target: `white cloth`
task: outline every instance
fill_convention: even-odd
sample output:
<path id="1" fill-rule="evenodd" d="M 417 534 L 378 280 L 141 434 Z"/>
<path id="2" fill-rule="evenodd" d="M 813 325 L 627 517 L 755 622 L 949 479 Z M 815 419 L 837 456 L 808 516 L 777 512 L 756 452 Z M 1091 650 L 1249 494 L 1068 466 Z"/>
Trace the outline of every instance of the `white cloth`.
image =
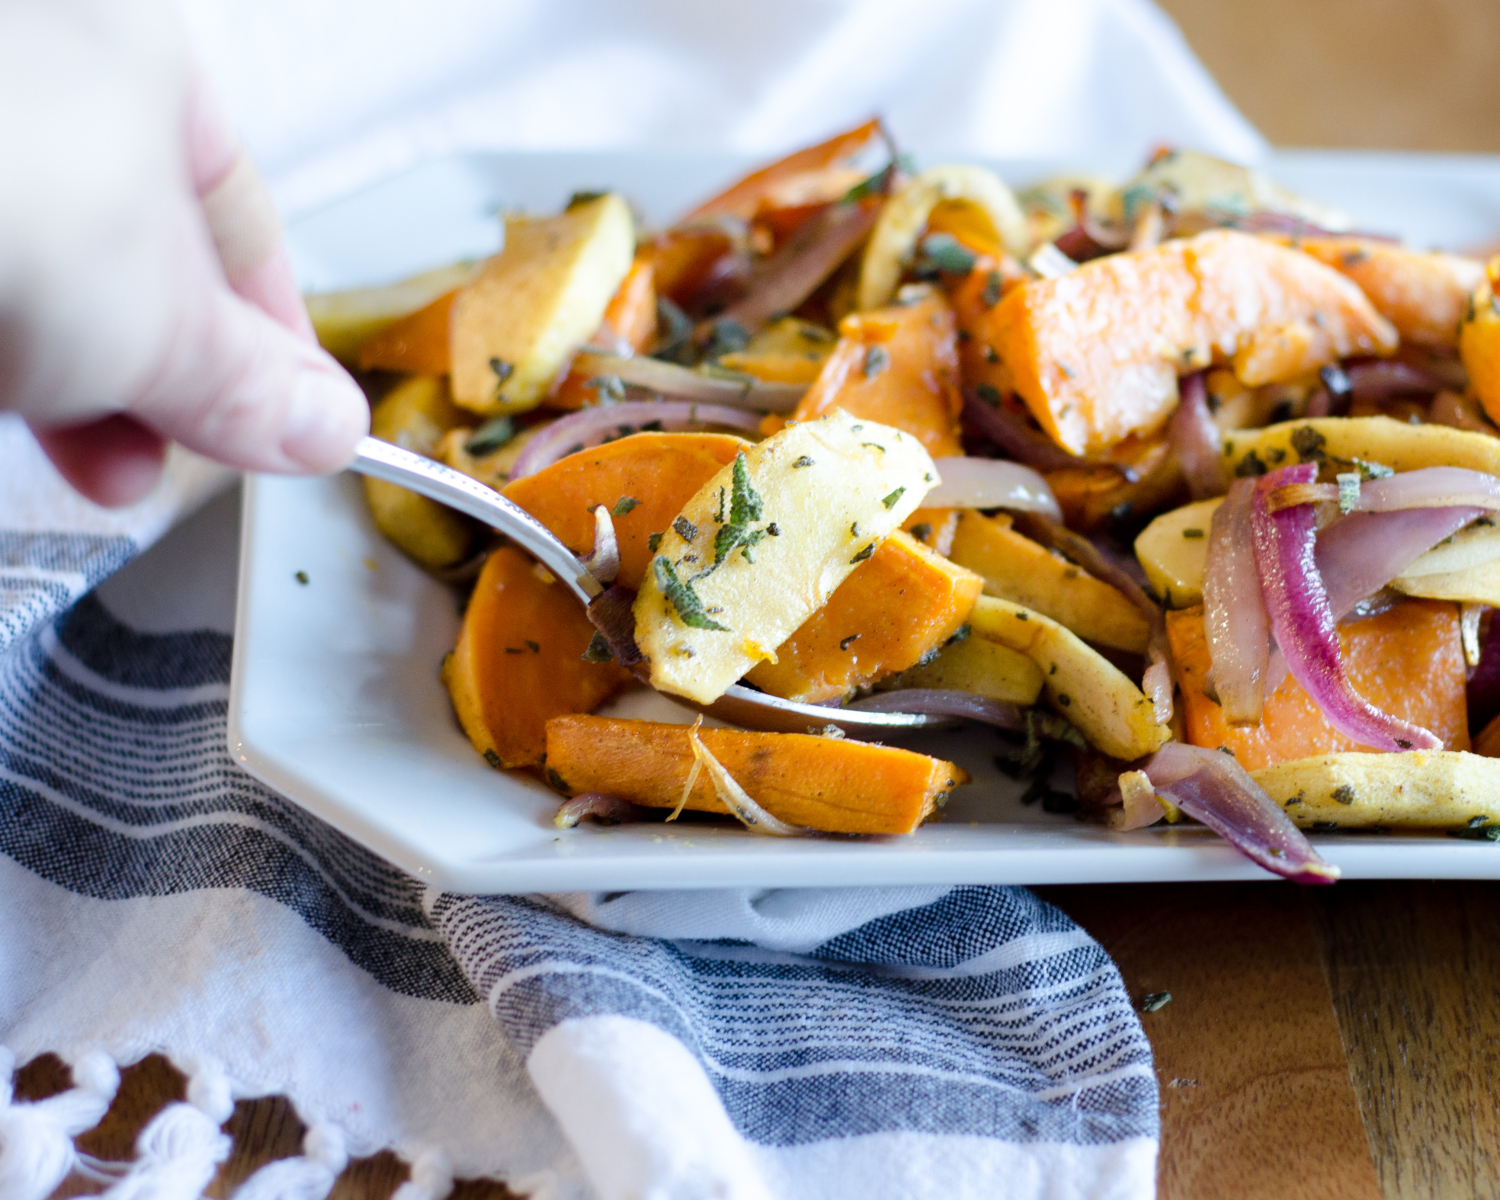
<path id="1" fill-rule="evenodd" d="M 1174 24 L 1147 0 L 762 0 L 430 0 L 367 0 L 356 6 L 328 0 L 182 0 L 196 41 L 234 119 L 289 217 L 428 157 L 479 149 L 716 149 L 771 156 L 880 113 L 899 141 L 929 162 L 961 155 L 1139 164 L 1152 146 L 1166 142 L 1251 163 L 1267 148 L 1194 57 Z"/>
<path id="2" fill-rule="evenodd" d="M 211 491 L 215 473 L 184 459 L 161 494 L 124 518 L 70 500 L 16 423 L 0 421 L 0 1038 L 20 1062 L 52 1050 L 73 1064 L 75 1089 L 40 1106 L 14 1105 L 0 1085 L 0 1200 L 40 1199 L 71 1160 L 67 1139 L 97 1119 L 118 1081 L 113 1066 L 162 1050 L 190 1074 L 189 1097 L 152 1123 L 137 1162 L 111 1195 L 192 1195 L 228 1149 L 216 1130 L 234 1095 L 287 1094 L 312 1128 L 301 1155 L 253 1176 L 241 1197 L 323 1196 L 346 1157 L 391 1147 L 416 1164 L 397 1200 L 444 1196 L 454 1175 L 493 1175 L 537 1197 L 1142 1197 L 1152 1194 L 1157 1117 L 1148 1048 L 1113 965 L 1081 930 L 1022 890 L 929 888 L 480 899 L 432 894 L 240 774 L 223 747 L 236 498 L 218 499 L 64 616 L 57 615 Z M 766 0 L 761 4 L 365 0 L 183 0 L 208 69 L 289 216 L 436 154 L 487 148 L 707 147 L 770 155 L 878 111 L 923 159 L 969 155 L 1133 162 L 1160 140 L 1253 160 L 1265 147 L 1200 69 L 1170 22 L 1143 0 Z"/>

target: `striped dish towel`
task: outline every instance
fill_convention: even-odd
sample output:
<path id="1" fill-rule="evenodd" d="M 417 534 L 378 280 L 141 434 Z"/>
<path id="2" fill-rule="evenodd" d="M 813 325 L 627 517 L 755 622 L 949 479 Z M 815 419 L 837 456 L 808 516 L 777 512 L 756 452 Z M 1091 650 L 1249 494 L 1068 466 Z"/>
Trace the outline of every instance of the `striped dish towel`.
<path id="1" fill-rule="evenodd" d="M 266 1166 L 239 1188 L 242 1200 L 325 1196 L 348 1157 L 391 1147 L 414 1165 L 398 1200 L 446 1196 L 456 1175 L 498 1177 L 520 1194 L 551 1198 L 788 1198 L 1143 1197 L 1153 1194 L 1158 1096 L 1147 1043 L 1113 963 L 1082 929 L 1023 889 L 981 887 L 647 893 L 479 898 L 435 893 L 241 773 L 225 746 L 238 498 L 224 491 L 152 549 L 91 590 L 224 480 L 204 464 L 183 457 L 156 498 L 123 514 L 103 513 L 70 496 L 16 423 L 0 418 L 0 1044 L 0 1200 L 42 1200 L 70 1169 L 98 1178 L 113 1196 L 195 1196 L 229 1152 L 224 1123 L 237 1096 L 288 1095 L 309 1127 L 301 1155 Z M 188 1097 L 152 1119 L 130 1164 L 75 1156 L 71 1139 L 101 1118 L 118 1083 L 118 1066 L 161 1051 L 189 1075 Z M 51 1050 L 73 1065 L 73 1090 L 37 1104 L 11 1103 L 8 1065 Z"/>

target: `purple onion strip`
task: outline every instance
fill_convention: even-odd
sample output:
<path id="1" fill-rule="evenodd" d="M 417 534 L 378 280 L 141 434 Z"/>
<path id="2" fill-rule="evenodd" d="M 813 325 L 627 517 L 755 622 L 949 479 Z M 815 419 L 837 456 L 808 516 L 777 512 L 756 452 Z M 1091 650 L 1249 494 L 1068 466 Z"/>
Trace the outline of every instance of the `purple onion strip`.
<path id="1" fill-rule="evenodd" d="M 1213 517 L 1203 587 L 1205 628 L 1212 665 L 1212 682 L 1229 725 L 1259 724 L 1266 693 L 1269 646 L 1269 621 L 1262 597 L 1252 535 L 1251 504 L 1255 485 L 1253 479 L 1236 479 Z"/>
<path id="2" fill-rule="evenodd" d="M 1485 472 L 1457 467 L 1430 467 L 1381 478 L 1362 484 L 1356 512 L 1386 512 L 1418 508 L 1445 508 L 1457 506 L 1475 506 L 1486 509 L 1500 509 L 1500 478 Z"/>
<path id="3" fill-rule="evenodd" d="M 1285 466 L 1260 477 L 1256 482 L 1251 511 L 1256 560 L 1262 584 L 1262 594 L 1277 643 L 1286 659 L 1288 669 L 1318 706 L 1331 726 L 1363 745 L 1386 751 L 1442 748 L 1442 742 L 1428 730 L 1379 711 L 1355 691 L 1344 669 L 1335 623 L 1315 558 L 1316 531 L 1313 505 L 1303 503 L 1269 513 L 1266 498 L 1280 485 L 1313 483 L 1318 472 L 1316 463 Z"/>
<path id="4" fill-rule="evenodd" d="M 1193 500 L 1199 500 L 1224 493 L 1227 481 L 1223 464 L 1221 437 L 1208 408 L 1204 372 L 1196 372 L 1182 378 L 1180 382 L 1180 399 L 1170 423 L 1168 436 L 1172 452 L 1187 479 Z"/>
<path id="5" fill-rule="evenodd" d="M 594 818 L 602 823 L 613 824 L 639 821 L 645 818 L 646 811 L 633 803 L 611 795 L 595 792 L 587 792 L 564 801 L 557 811 L 553 821 L 558 828 L 572 828 L 585 818 Z"/>
<path id="6" fill-rule="evenodd" d="M 1348 615 L 1359 601 L 1386 586 L 1420 556 L 1483 514 L 1483 509 L 1475 507 L 1450 507 L 1442 508 L 1417 508 L 1375 513 L 1353 513 L 1334 522 L 1318 534 L 1314 557 L 1319 576 L 1324 582 L 1332 618 L 1336 622 Z"/>
<path id="7" fill-rule="evenodd" d="M 681 401 L 628 401 L 621 403 L 588 408 L 559 419 L 532 438 L 518 457 L 509 475 L 511 481 L 531 475 L 567 455 L 640 430 L 647 424 L 674 431 L 720 426 L 758 435 L 761 417 L 757 414 L 723 406 Z"/>
<path id="8" fill-rule="evenodd" d="M 912 688 L 876 693 L 845 705 L 846 709 L 874 712 L 900 712 L 958 717 L 1017 732 L 1025 731 L 1025 721 L 1017 705 L 963 691 L 944 689 L 922 689 Z"/>
<path id="9" fill-rule="evenodd" d="M 1157 792 L 1188 815 L 1209 827 L 1255 863 L 1282 877 L 1304 884 L 1331 884 L 1339 878 L 1339 869 L 1325 861 L 1281 808 L 1230 754 L 1174 741 L 1159 749 L 1142 768 Z"/>

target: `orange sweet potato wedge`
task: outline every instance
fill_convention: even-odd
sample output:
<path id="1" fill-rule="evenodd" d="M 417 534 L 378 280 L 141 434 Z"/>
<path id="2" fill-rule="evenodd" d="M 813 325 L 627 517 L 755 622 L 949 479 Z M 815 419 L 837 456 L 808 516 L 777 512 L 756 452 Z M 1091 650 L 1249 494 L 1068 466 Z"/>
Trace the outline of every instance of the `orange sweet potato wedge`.
<path id="1" fill-rule="evenodd" d="M 733 435 L 688 433 L 638 433 L 561 459 L 538 472 L 507 484 L 502 493 L 532 514 L 578 554 L 585 555 L 593 550 L 595 522 L 590 510 L 601 503 L 611 510 L 621 557 L 617 583 L 637 590 L 651 559 L 650 535 L 665 531 L 699 489 L 747 444 Z"/>
<path id="2" fill-rule="evenodd" d="M 840 407 L 853 416 L 892 426 L 916 437 L 933 457 L 962 455 L 957 419 L 962 403 L 958 387 L 956 332 L 952 310 L 940 292 L 929 290 L 907 303 L 850 315 L 840 323 L 840 340 L 792 417 L 804 422 Z"/>
<path id="3" fill-rule="evenodd" d="M 1460 353 L 1474 392 L 1491 420 L 1500 419 L 1500 256 L 1488 262 L 1485 279 L 1477 286 L 1467 307 L 1460 333 Z"/>
<path id="4" fill-rule="evenodd" d="M 800 734 L 746 732 L 723 729 L 702 729 L 699 734 L 705 747 L 757 803 L 783 822 L 833 833 L 882 834 L 910 833 L 927 818 L 957 784 L 969 781 L 967 773 L 949 762 L 895 747 Z M 572 796 L 595 790 L 647 807 L 676 808 L 694 760 L 689 741 L 690 726 L 579 715 L 556 717 L 547 723 L 547 768 L 549 781 Z M 727 813 L 706 771 L 701 772 L 685 806 L 696 811 Z"/>
<path id="5" fill-rule="evenodd" d="M 362 370 L 379 369 L 427 375 L 446 375 L 450 369 L 450 317 L 459 289 L 454 289 L 381 331 L 361 346 L 358 361 Z"/>
<path id="6" fill-rule="evenodd" d="M 494 767 L 537 767 L 543 760 L 546 744 L 545 725 L 550 717 L 592 710 L 632 679 L 629 672 L 613 663 L 590 663 L 581 658 L 595 632 L 584 611 L 561 581 L 548 581 L 532 561 L 519 550 L 503 546 L 487 559 L 467 608 L 457 645 L 444 663 L 442 674 L 460 722 L 476 750 Z"/>
<path id="7" fill-rule="evenodd" d="M 1291 244 L 1356 282 L 1378 311 L 1395 326 L 1403 341 L 1433 346 L 1457 347 L 1459 326 L 1470 296 L 1483 277 L 1484 266 L 1476 260 L 1447 253 L 1419 251 L 1389 243 L 1356 237 L 1299 238 Z"/>
<path id="8" fill-rule="evenodd" d="M 1001 397 L 1007 397 L 1014 389 L 1013 379 L 995 345 L 995 319 L 1001 299 L 1021 283 L 1018 278 L 1002 269 L 996 257 L 986 255 L 979 258 L 967 276 L 959 281 L 950 294 L 959 333 L 958 346 L 963 384 L 967 388 L 990 387 Z"/>
<path id="9" fill-rule="evenodd" d="M 1445 750 L 1469 750 L 1465 665 L 1456 604 L 1409 598 L 1379 615 L 1340 626 L 1340 640 L 1346 669 L 1356 691 L 1381 710 L 1428 728 L 1443 740 Z M 1205 747 L 1227 746 L 1247 770 L 1329 753 L 1366 749 L 1330 727 L 1305 690 L 1289 676 L 1267 699 L 1260 725 L 1247 727 L 1228 726 L 1221 708 L 1205 694 L 1203 681 L 1211 663 L 1201 607 L 1168 612 L 1167 625 L 1175 672 L 1185 711 L 1186 741 Z"/>
<path id="10" fill-rule="evenodd" d="M 628 274 L 606 308 L 600 327 L 590 341 L 591 345 L 608 347 L 612 354 L 624 346 L 635 352 L 643 351 L 654 339 L 656 331 L 656 297 L 653 262 L 649 255 L 638 254 Z M 554 392 L 544 403 L 549 408 L 572 411 L 599 403 L 597 390 L 587 387 L 591 375 L 571 367 Z"/>
<path id="11" fill-rule="evenodd" d="M 911 667 L 954 635 L 968 615 L 984 583 L 978 575 L 941 557 L 907 534 L 898 533 L 886 539 L 833 593 L 824 605 L 776 649 L 776 662 L 762 661 L 746 675 L 750 683 L 773 695 L 811 704 L 846 696 L 855 688 Z"/>
<path id="12" fill-rule="evenodd" d="M 1037 423 L 1062 447 L 1077 455 L 1103 451 L 1133 433 L 1149 434 L 1164 424 L 1177 402 L 1177 376 L 1228 361 L 1246 386 L 1280 382 L 1352 354 L 1389 354 L 1397 347 L 1397 332 L 1351 280 L 1308 255 L 1249 234 L 1218 229 L 1142 251 L 1104 256 L 1060 277 L 1030 281 L 1006 294 L 994 316 L 993 343 Z"/>
<path id="13" fill-rule="evenodd" d="M 705 202 L 682 219 L 681 224 L 718 216 L 730 216 L 749 221 L 769 200 L 779 200 L 776 207 L 787 207 L 802 193 L 809 191 L 808 176 L 817 176 L 848 162 L 881 135 L 879 119 L 872 120 L 835 135 L 824 142 L 802 149 L 747 175 L 720 194 Z M 817 199 L 836 199 L 838 196 L 818 196 Z"/>

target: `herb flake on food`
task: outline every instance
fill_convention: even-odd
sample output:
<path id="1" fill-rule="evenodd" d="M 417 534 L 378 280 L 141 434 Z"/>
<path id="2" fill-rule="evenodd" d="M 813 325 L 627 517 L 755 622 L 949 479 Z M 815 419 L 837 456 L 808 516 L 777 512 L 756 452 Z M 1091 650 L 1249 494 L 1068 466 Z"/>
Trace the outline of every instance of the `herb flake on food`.
<path id="1" fill-rule="evenodd" d="M 309 584 L 310 580 L 306 571 L 298 570 L 294 575 L 294 579 L 299 585 L 306 586 Z"/>
<path id="2" fill-rule="evenodd" d="M 1173 1000 L 1170 992 L 1160 992 L 1147 994 L 1142 997 L 1138 1007 L 1141 1012 L 1157 1012 Z"/>
<path id="3" fill-rule="evenodd" d="M 612 507 L 611 512 L 613 516 L 623 516 L 627 514 L 640 504 L 640 501 L 632 497 L 626 496 L 621 496 Z"/>
<path id="4" fill-rule="evenodd" d="M 888 510 L 892 509 L 900 499 L 906 490 L 904 486 L 897 488 L 887 495 L 882 498 L 882 504 Z"/>
<path id="5" fill-rule="evenodd" d="M 729 628 L 714 621 L 705 613 L 703 605 L 690 583 L 681 580 L 671 562 L 665 556 L 659 555 L 653 561 L 653 569 L 657 585 L 670 605 L 676 610 L 679 620 L 685 625 L 706 630 L 727 632 Z"/>
<path id="6" fill-rule="evenodd" d="M 511 376 L 514 372 L 514 365 L 497 357 L 490 357 L 489 366 L 497 381 L 496 387 L 498 391 Z"/>
<path id="7" fill-rule="evenodd" d="M 673 522 L 672 528 L 684 542 L 692 542 L 697 538 L 698 528 L 687 517 L 679 515 Z"/>
<path id="8" fill-rule="evenodd" d="M 516 432 L 513 419 L 509 414 L 493 418 L 479 426 L 464 443 L 464 452 L 472 457 L 481 457 L 491 454 L 507 445 L 514 439 Z"/>
<path id="9" fill-rule="evenodd" d="M 612 661 L 613 654 L 608 642 L 604 637 L 602 633 L 596 630 L 581 657 L 584 661 L 592 663 L 602 663 Z"/>
<path id="10" fill-rule="evenodd" d="M 648 551 L 654 555 L 659 549 L 664 536 L 663 532 L 656 532 L 649 535 L 648 540 Z"/>
<path id="11" fill-rule="evenodd" d="M 929 234 L 921 240 L 915 270 L 918 277 L 944 272 L 955 274 L 968 274 L 977 262 L 977 256 L 950 234 L 940 232 Z"/>
<path id="12" fill-rule="evenodd" d="M 869 347 L 866 351 L 863 364 L 863 376 L 867 379 L 872 378 L 887 369 L 890 363 L 889 353 L 883 346 L 875 345 Z"/>
<path id="13" fill-rule="evenodd" d="M 857 640 L 862 635 L 854 634 L 841 639 L 839 646 L 840 651 L 847 651 L 852 643 Z"/>
<path id="14" fill-rule="evenodd" d="M 851 564 L 858 564 L 870 558 L 874 551 L 876 545 L 872 542 L 866 546 L 849 560 Z"/>

